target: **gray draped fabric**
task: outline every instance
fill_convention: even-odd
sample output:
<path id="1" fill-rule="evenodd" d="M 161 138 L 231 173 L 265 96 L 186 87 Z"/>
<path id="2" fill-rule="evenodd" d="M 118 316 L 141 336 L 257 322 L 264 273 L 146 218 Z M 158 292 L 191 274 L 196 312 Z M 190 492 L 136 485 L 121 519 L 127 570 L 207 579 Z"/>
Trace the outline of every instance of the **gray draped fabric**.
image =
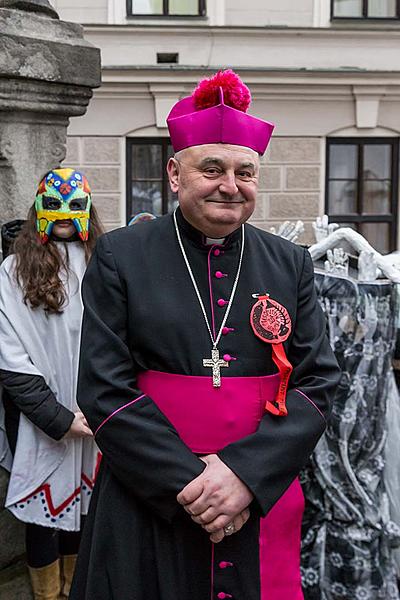
<path id="1" fill-rule="evenodd" d="M 302 474 L 301 479 L 307 502 L 303 526 L 302 569 L 305 600 L 396 600 L 400 598 L 396 582 L 394 548 L 400 543 L 400 529 L 391 519 L 390 502 L 384 475 L 385 459 L 399 464 L 399 457 L 386 456 L 388 423 L 399 415 L 399 399 L 391 366 L 395 337 L 395 312 L 396 297 L 393 285 L 388 282 L 360 283 L 349 278 L 316 274 L 316 283 L 319 299 L 328 320 L 330 341 L 343 372 L 341 381 L 334 399 L 333 412 L 327 431 L 315 450 L 310 465 Z"/>

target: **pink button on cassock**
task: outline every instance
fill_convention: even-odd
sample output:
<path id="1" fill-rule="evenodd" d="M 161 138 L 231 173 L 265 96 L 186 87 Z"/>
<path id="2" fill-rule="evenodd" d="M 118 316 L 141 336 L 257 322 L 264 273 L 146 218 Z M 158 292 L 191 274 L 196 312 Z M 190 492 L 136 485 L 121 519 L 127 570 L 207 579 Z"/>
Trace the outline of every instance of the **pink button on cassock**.
<path id="1" fill-rule="evenodd" d="M 219 307 L 223 307 L 229 303 L 228 301 L 223 299 L 219 299 L 217 302 L 217 304 Z"/>
<path id="2" fill-rule="evenodd" d="M 237 360 L 237 358 L 232 356 L 229 354 L 224 354 L 223 356 L 223 360 L 229 362 L 233 360 Z"/>
<path id="3" fill-rule="evenodd" d="M 218 248 L 216 250 L 215 248 L 213 252 L 214 256 L 218 256 L 222 253 L 221 252 Z"/>
<path id="4" fill-rule="evenodd" d="M 234 328 L 229 327 L 225 326 L 224 328 L 223 326 L 222 333 L 224 336 L 228 334 L 233 331 L 234 331 Z"/>
<path id="5" fill-rule="evenodd" d="M 233 563 L 228 561 L 222 561 L 219 563 L 219 567 L 222 569 L 224 569 L 228 567 L 232 567 L 233 565 Z"/>
<path id="6" fill-rule="evenodd" d="M 220 271 L 216 271 L 215 273 L 215 277 L 219 279 L 229 276 L 227 274 L 223 273 Z"/>
<path id="7" fill-rule="evenodd" d="M 232 595 L 222 592 L 219 592 L 217 595 L 218 598 L 222 600 L 226 598 L 233 598 Z"/>

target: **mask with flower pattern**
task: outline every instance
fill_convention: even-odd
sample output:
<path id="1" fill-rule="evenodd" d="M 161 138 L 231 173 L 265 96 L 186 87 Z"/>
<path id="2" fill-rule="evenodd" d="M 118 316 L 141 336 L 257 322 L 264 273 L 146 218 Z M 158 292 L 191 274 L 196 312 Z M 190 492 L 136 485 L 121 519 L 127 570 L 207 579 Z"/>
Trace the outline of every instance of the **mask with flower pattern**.
<path id="1" fill-rule="evenodd" d="M 35 206 L 37 217 L 37 229 L 42 244 L 47 243 L 52 231 L 54 224 L 57 220 L 66 220 L 71 219 L 82 241 L 87 241 L 89 234 L 89 222 L 91 203 L 91 189 L 85 176 L 80 172 L 70 168 L 59 168 L 51 171 L 46 174 L 40 183 L 36 195 Z"/>

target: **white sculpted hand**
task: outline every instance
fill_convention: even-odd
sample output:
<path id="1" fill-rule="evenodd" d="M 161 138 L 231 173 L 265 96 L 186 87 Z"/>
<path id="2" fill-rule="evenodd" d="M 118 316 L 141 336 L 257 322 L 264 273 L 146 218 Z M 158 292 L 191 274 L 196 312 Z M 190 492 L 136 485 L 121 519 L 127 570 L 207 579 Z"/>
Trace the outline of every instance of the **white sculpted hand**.
<path id="1" fill-rule="evenodd" d="M 202 526 L 205 530 L 211 534 L 210 539 L 215 542 L 221 541 L 224 535 L 224 527 L 233 522 L 237 532 L 249 518 L 249 512 L 247 508 L 253 499 L 253 495 L 247 487 L 216 454 L 201 457 L 207 466 L 205 470 L 185 487 L 177 496 L 177 500 L 192 517 L 194 521 Z"/>
<path id="2" fill-rule="evenodd" d="M 302 221 L 299 220 L 295 222 L 286 221 L 279 226 L 278 230 L 274 227 L 270 227 L 269 231 L 274 234 L 290 241 L 295 242 L 298 238 L 304 231 L 304 225 Z"/>
<path id="3" fill-rule="evenodd" d="M 338 224 L 334 223 L 329 224 L 329 219 L 328 215 L 324 215 L 321 217 L 317 217 L 315 222 L 312 225 L 317 243 L 321 241 L 327 237 L 336 230 L 339 226 Z"/>

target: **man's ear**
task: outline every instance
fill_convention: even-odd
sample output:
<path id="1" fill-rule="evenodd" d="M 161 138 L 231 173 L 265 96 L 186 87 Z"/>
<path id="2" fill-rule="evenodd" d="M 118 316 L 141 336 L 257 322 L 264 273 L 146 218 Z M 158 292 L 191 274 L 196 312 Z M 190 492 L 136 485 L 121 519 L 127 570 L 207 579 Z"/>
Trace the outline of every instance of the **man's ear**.
<path id="1" fill-rule="evenodd" d="M 169 179 L 170 188 L 173 193 L 177 193 L 179 188 L 179 162 L 175 158 L 171 157 L 168 161 L 167 166 L 167 172 Z"/>

